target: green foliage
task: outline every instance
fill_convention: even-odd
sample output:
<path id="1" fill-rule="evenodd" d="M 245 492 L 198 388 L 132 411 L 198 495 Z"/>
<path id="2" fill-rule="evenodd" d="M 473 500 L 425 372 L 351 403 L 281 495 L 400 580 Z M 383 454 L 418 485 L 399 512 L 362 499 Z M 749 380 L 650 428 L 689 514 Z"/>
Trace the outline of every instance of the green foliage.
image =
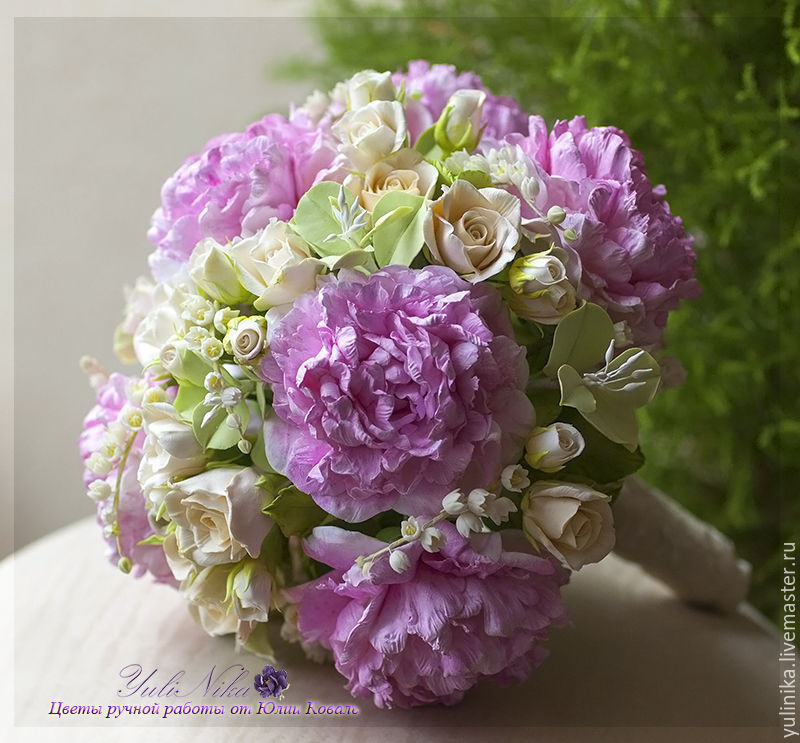
<path id="1" fill-rule="evenodd" d="M 800 367 L 800 324 L 792 300 L 800 287 L 800 149 L 797 132 L 800 103 L 800 33 L 796 0 L 562 0 L 557 5 L 537 0 L 491 0 L 470 6 L 458 0 L 405 0 L 389 3 L 325 0 L 317 27 L 329 55 L 320 66 L 294 62 L 294 69 L 323 86 L 362 68 L 398 69 L 417 57 L 477 71 L 495 93 L 517 97 L 524 109 L 542 114 L 549 122 L 583 113 L 591 125 L 613 124 L 625 130 L 646 157 L 651 181 L 668 185 L 670 206 L 695 236 L 702 298 L 684 305 L 669 321 L 667 350 L 682 361 L 689 373 L 685 385 L 661 394 L 640 418 L 643 449 L 648 457 L 643 476 L 734 537 L 741 553 L 755 565 L 753 601 L 772 616 L 778 617 L 779 541 L 797 538 L 800 525 L 799 499 L 786 497 L 786 485 L 799 479 L 800 417 L 795 371 Z"/>

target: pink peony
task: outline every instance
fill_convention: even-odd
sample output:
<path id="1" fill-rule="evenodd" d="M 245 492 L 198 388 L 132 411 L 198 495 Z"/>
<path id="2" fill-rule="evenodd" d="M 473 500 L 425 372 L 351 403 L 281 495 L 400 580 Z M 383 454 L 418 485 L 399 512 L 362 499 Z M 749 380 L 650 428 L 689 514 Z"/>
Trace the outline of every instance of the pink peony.
<path id="1" fill-rule="evenodd" d="M 336 154 L 335 147 L 325 129 L 313 127 L 302 116 L 290 122 L 276 113 L 252 124 L 242 133 L 222 135 L 211 140 L 199 155 L 191 155 L 162 188 L 162 204 L 153 216 L 148 238 L 158 247 L 149 258 L 152 272 L 157 281 L 169 281 L 188 259 L 197 242 L 206 237 L 212 237 L 222 243 L 239 236 L 249 236 L 265 226 L 273 216 L 286 221 L 292 216 L 300 197 L 328 170 Z"/>
<path id="2" fill-rule="evenodd" d="M 141 459 L 144 433 L 139 431 L 128 457 L 122 474 L 118 510 L 121 543 L 123 552 L 133 563 L 132 574 L 138 578 L 148 572 L 159 582 L 177 586 L 160 545 L 142 545 L 138 543 L 156 533 L 148 518 L 145 500 L 138 481 L 137 473 Z M 106 427 L 117 420 L 118 414 L 127 403 L 126 388 L 130 382 L 138 380 L 114 372 L 98 391 L 95 405 L 84 420 L 84 428 L 79 438 L 79 449 L 83 462 L 100 447 Z M 88 470 L 84 470 L 84 482 L 87 487 L 96 480 L 105 480 L 113 490 L 116 485 L 119 469 L 115 467 L 107 476 L 101 477 Z M 98 523 L 103 527 L 113 507 L 113 497 L 97 503 Z M 108 558 L 115 566 L 120 558 L 115 537 L 105 536 Z"/>
<path id="3" fill-rule="evenodd" d="M 338 517 L 357 522 L 391 508 L 407 514 L 438 513 L 443 495 L 455 488 L 486 487 L 497 481 L 504 466 L 518 461 L 524 441 L 534 423 L 534 411 L 524 391 L 529 376 L 524 349 L 515 343 L 508 315 L 497 290 L 485 283 L 470 285 L 442 266 L 417 270 L 392 265 L 367 278 L 359 274 L 323 285 L 319 292 L 302 295 L 271 336 L 271 353 L 263 363 L 263 377 L 273 385 L 275 413 L 264 425 L 268 460 L 327 511 Z"/>
<path id="4" fill-rule="evenodd" d="M 353 562 L 357 556 L 371 554 L 386 545 L 375 539 L 333 527 L 317 527 L 303 546 L 311 557 L 335 569 L 320 578 L 289 591 L 290 598 L 298 603 L 298 629 L 304 642 L 316 642 L 332 651 L 337 670 L 348 679 L 347 690 L 355 696 L 372 696 L 377 707 L 410 707 L 430 703 L 457 704 L 468 690 L 484 677 L 503 684 L 522 681 L 548 655 L 542 644 L 551 626 L 565 625 L 568 616 L 559 594 L 569 575 L 551 556 L 537 555 L 519 531 L 486 534 L 480 553 L 447 521 L 438 525 L 447 538 L 441 552 L 427 554 L 417 542 L 403 548 L 412 564 L 402 575 L 393 572 L 385 555 L 374 564 L 367 579 Z"/>
<path id="5" fill-rule="evenodd" d="M 605 308 L 614 321 L 626 321 L 631 328 L 634 344 L 652 348 L 660 346 L 668 313 L 677 307 L 680 299 L 695 297 L 701 292 L 695 278 L 692 238 L 686 235 L 681 220 L 670 213 L 663 186 L 653 187 L 647 177 L 642 155 L 631 147 L 627 134 L 613 127 L 587 127 L 585 117 L 577 117 L 568 122 L 557 122 L 549 136 L 543 118 L 535 116 L 530 118 L 530 134 L 526 137 L 512 134 L 507 141 L 519 145 L 545 173 L 545 187 L 540 193 L 537 207 L 545 213 L 550 206 L 559 205 L 568 212 L 562 227 L 575 229 L 579 238 L 571 243 L 582 263 L 581 296 Z"/>
<path id="6" fill-rule="evenodd" d="M 425 130 L 436 122 L 444 109 L 451 95 L 460 89 L 477 89 L 487 93 L 483 111 L 482 123 L 486 127 L 484 132 L 487 139 L 500 139 L 513 132 L 524 132 L 528 119 L 514 99 L 492 95 L 483 84 L 480 77 L 470 72 L 459 73 L 454 66 L 441 64 L 431 66 L 429 62 L 422 60 L 410 61 L 407 73 L 399 71 L 392 78 L 396 86 L 406 83 L 406 107 L 410 134 L 412 142 Z"/>

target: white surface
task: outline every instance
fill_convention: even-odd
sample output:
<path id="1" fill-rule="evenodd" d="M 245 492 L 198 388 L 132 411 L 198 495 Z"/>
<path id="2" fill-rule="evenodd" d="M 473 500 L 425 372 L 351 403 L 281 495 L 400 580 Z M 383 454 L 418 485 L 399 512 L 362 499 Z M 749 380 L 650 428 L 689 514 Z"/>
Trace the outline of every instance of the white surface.
<path id="1" fill-rule="evenodd" d="M 16 548 L 93 510 L 93 504 L 83 496 L 75 440 L 94 397 L 77 365 L 81 354 L 91 354 L 112 369 L 122 369 L 112 354 L 112 335 L 123 308 L 123 288 L 146 270 L 146 256 L 152 249 L 145 236 L 163 181 L 191 154 L 217 133 L 240 130 L 269 111 L 286 112 L 289 100 L 303 100 L 310 87 L 278 81 L 268 68 L 291 54 L 314 54 L 310 32 L 301 18 L 16 18 L 14 33 L 15 60 L 15 198 L 16 442 L 14 535 Z M 309 3 L 229 2 L 215 8 L 245 14 L 260 6 L 267 13 L 302 12 Z M 84 3 L 61 3 L 61 10 L 133 9 L 142 14 L 164 3 Z M 0 557 L 10 551 L 10 542 L 0 531 Z M 191 4 L 199 14 L 215 5 L 207 2 Z M 43 3 L 24 7 L 39 12 L 55 4 Z M 169 9 L 186 11 L 187 3 L 169 3 Z M 0 388 L 6 396 L 11 387 L 0 378 Z"/>
<path id="2" fill-rule="evenodd" d="M 484 684 L 471 691 L 461 706 L 379 711 L 367 700 L 351 700 L 334 669 L 309 663 L 291 646 L 277 650 L 291 685 L 283 702 L 305 708 L 308 701 L 359 706 L 358 720 L 342 718 L 332 730 L 316 718 L 276 716 L 194 716 L 166 720 L 154 716 L 114 719 L 48 716 L 53 700 L 71 705 L 146 704 L 152 700 L 118 698 L 121 668 L 134 662 L 158 671 L 162 683 L 182 669 L 193 686 L 211 671 L 240 662 L 253 676 L 263 663 L 254 656 L 236 654 L 229 638 L 210 639 L 191 621 L 181 598 L 172 589 L 122 575 L 104 560 L 97 525 L 86 519 L 34 544 L 0 564 L 0 593 L 9 595 L 15 581 L 15 657 L 0 658 L 3 667 L 16 669 L 16 702 L 13 714 L 16 740 L 47 740 L 48 732 L 60 741 L 126 739 L 121 732 L 137 723 L 149 729 L 127 730 L 139 739 L 181 741 L 253 741 L 253 728 L 275 728 L 280 740 L 386 740 L 369 726 L 392 727 L 391 740 L 487 740 L 480 726 L 503 727 L 502 740 L 571 741 L 723 741 L 755 743 L 780 739 L 779 730 L 766 728 L 777 720 L 777 639 L 750 608 L 726 617 L 692 609 L 676 601 L 667 590 L 630 564 L 613 556 L 578 573 L 564 592 L 575 626 L 552 633 L 550 657 L 524 685 L 504 689 Z M 0 674 L 0 701 L 11 698 L 9 675 Z M 245 698 L 221 701 L 227 709 L 237 701 L 258 706 L 253 690 Z M 194 705 L 210 702 L 199 692 L 186 697 Z M 10 637 L 9 616 L 0 627 L 0 637 Z M 51 731 L 26 726 L 56 726 Z M 92 730 L 71 729 L 91 724 Z"/>

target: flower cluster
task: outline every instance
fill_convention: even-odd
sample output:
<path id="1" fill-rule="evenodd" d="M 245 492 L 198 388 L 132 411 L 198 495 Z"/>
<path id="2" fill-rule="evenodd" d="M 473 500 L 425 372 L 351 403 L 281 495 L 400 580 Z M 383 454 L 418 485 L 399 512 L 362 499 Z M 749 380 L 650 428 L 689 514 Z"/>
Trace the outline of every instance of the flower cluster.
<path id="1" fill-rule="evenodd" d="M 109 376 L 91 359 L 84 364 L 98 395 L 80 438 L 88 495 L 94 499 L 113 560 L 126 572 L 147 573 L 178 588 L 197 622 L 211 635 L 233 634 L 246 649 L 272 657 L 266 622 L 277 611 L 285 618 L 281 634 L 318 660 L 329 654 L 352 692 L 385 707 L 457 702 L 479 680 L 520 681 L 544 658 L 547 633 L 568 618 L 559 594 L 571 571 L 603 558 L 614 545 L 612 500 L 621 480 L 641 464 L 635 410 L 651 401 L 660 384 L 657 350 L 668 310 L 695 292 L 691 244 L 622 131 L 589 128 L 582 118 L 556 124 L 549 136 L 540 118 L 525 115 L 513 100 L 494 97 L 474 75 L 415 61 L 405 73 L 362 71 L 284 117 L 268 116 L 243 132 L 216 138 L 168 179 L 150 229 L 152 278 L 137 281 L 114 341 L 119 357 L 140 363 L 142 377 Z M 261 696 L 280 696 L 287 687 L 285 675 L 267 665 L 255 684 Z"/>

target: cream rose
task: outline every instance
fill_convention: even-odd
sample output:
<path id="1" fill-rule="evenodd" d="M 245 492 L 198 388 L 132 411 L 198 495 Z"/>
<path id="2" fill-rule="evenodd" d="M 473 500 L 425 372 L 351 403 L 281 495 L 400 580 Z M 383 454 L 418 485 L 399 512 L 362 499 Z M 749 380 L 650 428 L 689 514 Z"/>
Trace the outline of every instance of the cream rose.
<path id="1" fill-rule="evenodd" d="M 565 262 L 566 254 L 556 250 L 545 253 L 538 253 L 521 257 L 514 261 L 509 272 L 509 290 L 506 294 L 506 299 L 515 313 L 526 319 L 544 324 L 556 324 L 577 307 L 578 298 L 576 290 L 568 277 Z"/>
<path id="2" fill-rule="evenodd" d="M 359 176 L 350 176 L 344 183 L 357 197 L 361 205 L 368 211 L 373 211 L 378 201 L 385 193 L 397 190 L 430 198 L 438 178 L 438 172 L 434 166 L 427 162 L 414 150 L 404 148 L 386 159 L 373 165 L 368 169 L 363 178 Z"/>
<path id="3" fill-rule="evenodd" d="M 144 368 L 158 360 L 164 346 L 184 333 L 187 327 L 187 322 L 183 316 L 182 305 L 190 295 L 184 287 L 174 287 L 159 283 L 153 291 L 151 308 L 139 323 L 133 335 L 132 345 L 138 361 Z"/>
<path id="4" fill-rule="evenodd" d="M 263 317 L 248 317 L 237 322 L 232 326 L 226 335 L 225 342 L 226 347 L 230 346 L 232 353 L 239 362 L 248 363 L 255 361 L 264 352 L 266 345 L 266 323 Z"/>
<path id="5" fill-rule="evenodd" d="M 586 564 L 599 561 L 609 553 L 614 546 L 615 538 L 613 519 L 608 496 L 584 485 L 554 481 L 535 482 L 526 492 L 521 503 L 523 531 L 531 541 L 544 547 L 567 567 L 577 570 Z"/>
<path id="6" fill-rule="evenodd" d="M 537 427 L 527 439 L 525 459 L 528 464 L 535 469 L 550 473 L 561 470 L 567 462 L 579 456 L 583 451 L 585 444 L 582 434 L 572 425 L 560 422 L 556 422 L 546 427 Z"/>
<path id="7" fill-rule="evenodd" d="M 226 468 L 212 469 L 176 483 L 166 496 L 165 503 L 168 515 L 177 525 L 176 536 L 179 551 L 198 565 L 207 566 L 240 561 L 246 555 L 258 556 L 263 541 L 272 525 L 272 520 L 261 513 L 263 492 L 256 484 L 259 476 L 253 468 Z"/>
<path id="8" fill-rule="evenodd" d="M 470 89 L 462 89 L 456 91 L 450 98 L 436 127 L 435 133 L 437 143 L 445 150 L 458 150 L 465 149 L 470 151 L 476 147 L 480 137 L 482 111 L 486 98 L 486 94 L 480 90 Z"/>
<path id="9" fill-rule="evenodd" d="M 424 224 L 424 238 L 433 262 L 449 267 L 466 280 L 473 283 L 484 280 L 500 272 L 514 257 L 519 240 L 520 204 L 518 198 L 501 189 L 491 188 L 478 189 L 466 180 L 458 179 L 442 197 L 432 203 Z"/>
<path id="10" fill-rule="evenodd" d="M 339 150 L 358 168 L 365 171 L 377 162 L 402 148 L 407 138 L 407 124 L 403 107 L 398 101 L 372 101 L 359 109 L 348 111 L 331 129 L 341 143 Z"/>
<path id="11" fill-rule="evenodd" d="M 391 73 L 387 72 L 379 73 L 373 70 L 363 70 L 358 72 L 344 84 L 344 97 L 347 108 L 351 110 L 358 109 L 376 100 L 391 101 L 396 98 L 396 90 L 391 78 Z"/>
<path id="12" fill-rule="evenodd" d="M 307 243 L 285 223 L 273 218 L 264 229 L 252 236 L 235 241 L 232 246 L 231 253 L 240 281 L 245 288 L 257 297 L 254 303 L 255 308 L 262 311 L 270 307 L 290 304 L 300 295 L 315 288 L 317 276 L 324 270 L 324 264 L 311 256 Z"/>
<path id="13" fill-rule="evenodd" d="M 206 238 L 196 245 L 189 259 L 189 274 L 193 282 L 211 298 L 227 305 L 235 305 L 247 299 L 248 292 L 241 284 L 235 270 L 230 252 L 230 245 L 223 246 L 211 238 Z"/>
<path id="14" fill-rule="evenodd" d="M 144 494 L 152 509 L 157 511 L 163 501 L 168 481 L 175 478 L 192 476 L 203 471 L 206 461 L 202 447 L 195 437 L 190 425 L 184 421 L 173 405 L 167 402 L 145 403 L 142 408 L 145 437 L 142 457 L 138 471 L 138 479 Z"/>

